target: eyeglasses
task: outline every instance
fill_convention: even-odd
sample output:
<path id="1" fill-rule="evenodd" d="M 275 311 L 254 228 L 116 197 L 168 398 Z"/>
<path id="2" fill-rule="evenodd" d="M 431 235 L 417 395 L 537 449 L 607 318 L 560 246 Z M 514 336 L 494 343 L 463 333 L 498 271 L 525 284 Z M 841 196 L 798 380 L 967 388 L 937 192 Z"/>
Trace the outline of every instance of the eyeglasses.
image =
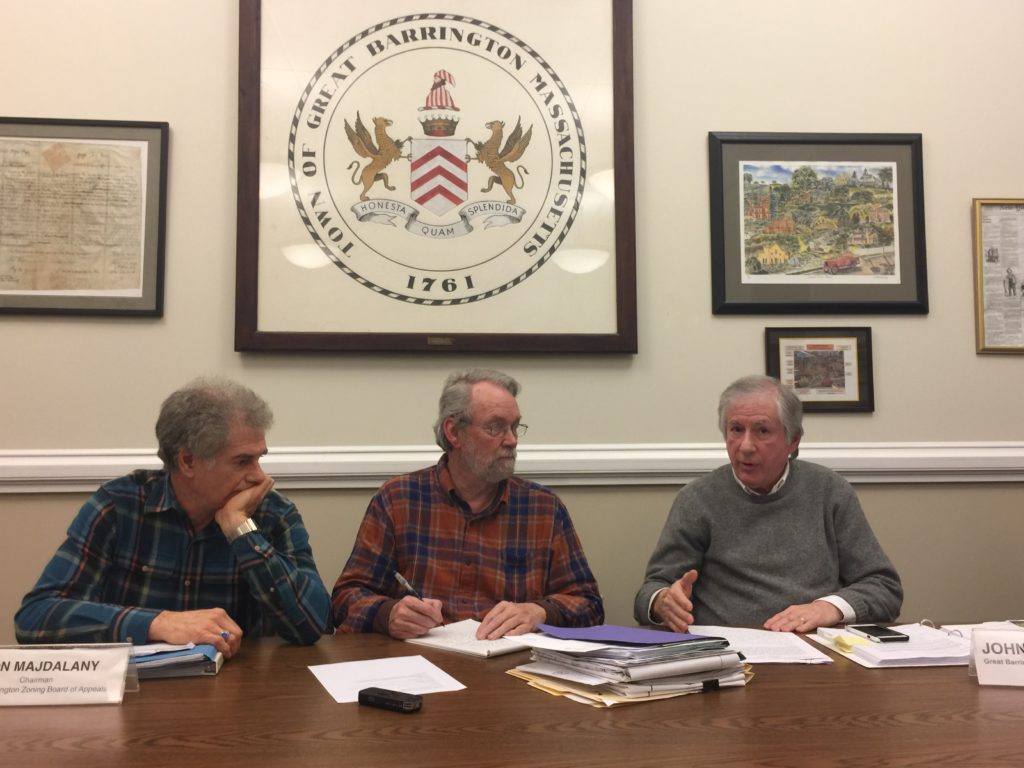
<path id="1" fill-rule="evenodd" d="M 482 425 L 470 424 L 477 427 L 490 436 L 494 438 L 503 438 L 510 429 L 516 438 L 520 438 L 524 436 L 528 429 L 528 425 L 522 423 L 510 425 L 499 422 L 492 422 Z"/>

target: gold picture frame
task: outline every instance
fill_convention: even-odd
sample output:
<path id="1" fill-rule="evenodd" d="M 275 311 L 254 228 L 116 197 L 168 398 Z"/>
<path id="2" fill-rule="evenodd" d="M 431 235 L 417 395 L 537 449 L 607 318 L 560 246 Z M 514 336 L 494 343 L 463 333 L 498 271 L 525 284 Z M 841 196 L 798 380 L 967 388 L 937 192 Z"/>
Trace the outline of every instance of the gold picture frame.
<path id="1" fill-rule="evenodd" d="M 1024 354 L 1024 240 L 1024 198 L 973 198 L 972 203 L 972 224 L 975 300 L 976 350 L 978 354 Z"/>

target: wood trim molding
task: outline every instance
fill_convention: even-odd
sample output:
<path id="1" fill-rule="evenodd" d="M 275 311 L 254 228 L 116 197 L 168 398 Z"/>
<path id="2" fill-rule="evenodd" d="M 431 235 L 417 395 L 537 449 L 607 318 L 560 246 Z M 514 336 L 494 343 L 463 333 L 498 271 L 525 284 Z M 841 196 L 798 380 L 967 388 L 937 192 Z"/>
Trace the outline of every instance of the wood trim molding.
<path id="1" fill-rule="evenodd" d="M 955 443 L 842 443 L 802 444 L 800 457 L 829 467 L 856 483 L 1024 482 L 1024 442 L 959 442 Z M 520 446 L 517 473 L 550 486 L 585 485 L 610 486 L 635 485 L 682 485 L 726 462 L 725 448 L 719 443 L 684 444 L 564 445 Z M 264 468 L 276 478 L 278 488 L 376 488 L 389 477 L 435 463 L 440 452 L 434 446 L 355 446 L 351 447 L 288 447 L 273 449 L 263 461 Z M 86 449 L 78 450 L 0 450 L 0 493 L 42 493 L 91 491 L 104 481 L 138 468 L 161 466 L 154 450 L 147 449 Z"/>

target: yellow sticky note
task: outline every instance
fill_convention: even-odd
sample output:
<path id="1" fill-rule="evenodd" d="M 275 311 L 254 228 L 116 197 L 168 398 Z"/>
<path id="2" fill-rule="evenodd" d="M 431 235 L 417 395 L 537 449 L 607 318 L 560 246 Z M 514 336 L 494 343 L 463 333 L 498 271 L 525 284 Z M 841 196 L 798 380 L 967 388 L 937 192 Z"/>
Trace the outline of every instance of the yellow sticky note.
<path id="1" fill-rule="evenodd" d="M 872 642 L 869 639 L 855 636 L 845 636 L 841 635 L 834 638 L 834 645 L 837 650 L 846 653 L 851 653 L 856 645 L 868 645 Z"/>

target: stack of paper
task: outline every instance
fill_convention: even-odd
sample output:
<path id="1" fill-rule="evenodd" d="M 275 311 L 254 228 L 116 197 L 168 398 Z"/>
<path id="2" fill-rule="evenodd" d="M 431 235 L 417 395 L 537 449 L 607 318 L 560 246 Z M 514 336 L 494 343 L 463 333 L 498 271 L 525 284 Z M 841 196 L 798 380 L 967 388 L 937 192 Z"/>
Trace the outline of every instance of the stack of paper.
<path id="1" fill-rule="evenodd" d="M 142 645 L 135 647 L 133 659 L 140 679 L 145 679 L 205 675 L 214 675 L 218 673 L 225 658 L 214 646 L 203 644 L 197 645 L 189 643 L 182 645 L 168 645 L 164 644 Z"/>
<path id="2" fill-rule="evenodd" d="M 816 635 L 810 637 L 862 665 L 868 667 L 899 667 L 967 665 L 970 657 L 970 641 L 958 635 L 921 624 L 905 624 L 892 628 L 907 635 L 910 639 L 904 642 L 875 642 L 848 632 L 841 627 L 831 628 L 819 628 Z"/>
<path id="3" fill-rule="evenodd" d="M 528 634 L 515 638 L 533 647 L 532 662 L 509 670 L 510 674 L 525 680 L 538 689 L 598 707 L 604 707 L 716 690 L 723 687 L 744 686 L 750 676 L 739 653 L 730 649 L 725 639 L 609 625 L 580 629 L 559 628 L 541 624 L 539 628 L 545 634 Z"/>

